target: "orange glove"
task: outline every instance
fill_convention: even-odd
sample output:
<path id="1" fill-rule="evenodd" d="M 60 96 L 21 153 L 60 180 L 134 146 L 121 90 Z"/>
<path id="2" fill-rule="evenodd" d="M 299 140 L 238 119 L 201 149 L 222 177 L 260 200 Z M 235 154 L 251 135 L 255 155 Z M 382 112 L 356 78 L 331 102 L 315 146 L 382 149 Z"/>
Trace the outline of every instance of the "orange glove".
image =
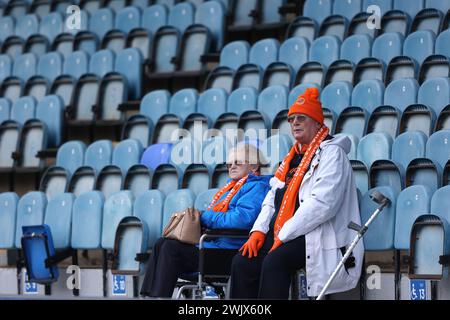
<path id="1" fill-rule="evenodd" d="M 265 239 L 265 234 L 259 231 L 255 231 L 251 233 L 250 237 L 246 243 L 238 250 L 242 252 L 242 256 L 246 256 L 248 251 L 248 256 L 249 258 L 256 257 L 259 250 L 260 250 L 264 243 Z"/>
<path id="2" fill-rule="evenodd" d="M 273 251 L 283 244 L 283 242 L 277 237 L 276 236 L 272 247 L 269 251 L 269 253 Z"/>

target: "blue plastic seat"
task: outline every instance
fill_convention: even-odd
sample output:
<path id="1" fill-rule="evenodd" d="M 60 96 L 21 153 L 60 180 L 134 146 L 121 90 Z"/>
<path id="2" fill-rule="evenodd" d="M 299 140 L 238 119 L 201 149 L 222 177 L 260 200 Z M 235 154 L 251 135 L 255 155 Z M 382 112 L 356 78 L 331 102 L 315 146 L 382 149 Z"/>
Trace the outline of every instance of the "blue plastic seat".
<path id="1" fill-rule="evenodd" d="M 214 189 L 209 189 L 201 193 L 196 197 L 194 205 L 194 208 L 202 212 L 206 210 L 211 202 L 214 196 L 219 190 L 218 188 L 212 188 Z"/>
<path id="2" fill-rule="evenodd" d="M 134 48 L 129 48 L 120 52 L 116 57 L 115 66 L 114 70 L 120 73 L 126 77 L 128 85 L 128 90 L 130 99 L 138 100 L 141 98 L 142 72 L 142 57 L 138 49 Z"/>
<path id="3" fill-rule="evenodd" d="M 439 163 L 434 160 L 425 158 L 419 158 L 412 160 L 406 170 L 406 186 L 419 185 L 423 185 L 427 186 L 434 192 L 441 186 L 442 178 L 442 168 Z"/>
<path id="4" fill-rule="evenodd" d="M 98 191 L 90 191 L 92 192 L 87 192 L 80 195 L 76 198 L 73 205 L 71 245 L 73 249 L 97 249 L 101 247 L 102 231 L 102 222 L 104 198 L 102 193 Z"/>
<path id="5" fill-rule="evenodd" d="M 292 140 L 289 136 L 282 134 L 278 134 L 270 137 L 265 140 L 260 148 L 263 154 L 265 159 L 268 163 L 267 174 L 273 174 L 275 170 L 292 148 Z"/>
<path id="6" fill-rule="evenodd" d="M 336 114 L 340 114 L 343 110 L 351 105 L 352 85 L 349 83 L 341 81 L 331 83 L 324 88 L 321 94 L 320 99 L 324 108 L 327 108 L 335 112 Z"/>
<path id="7" fill-rule="evenodd" d="M 207 190 L 209 188 L 210 180 L 210 172 L 208 168 L 205 164 L 196 164 L 194 163 L 187 166 L 183 174 L 181 187 L 191 190 L 194 195 L 196 196 Z"/>
<path id="8" fill-rule="evenodd" d="M 138 28 L 141 24 L 141 13 L 139 9 L 135 7 L 130 6 L 123 9 L 118 12 L 115 18 L 115 28 L 122 31 L 126 33 L 128 33 L 133 29 Z"/>
<path id="9" fill-rule="evenodd" d="M 339 59 L 340 49 L 340 45 L 341 45 L 340 41 L 337 37 L 333 36 L 323 36 L 318 38 L 312 43 L 309 54 L 309 61 L 315 61 L 319 62 L 327 68 L 329 67 L 331 63 Z"/>
<path id="10" fill-rule="evenodd" d="M 414 58 L 420 65 L 430 55 L 434 54 L 435 35 L 432 31 L 426 30 L 421 30 L 413 33 L 408 36 L 405 40 L 403 46 L 403 55 L 408 56 Z"/>
<path id="11" fill-rule="evenodd" d="M 197 112 L 207 116 L 213 123 L 221 114 L 225 112 L 227 104 L 227 94 L 225 90 L 220 88 L 214 88 L 206 90 L 202 93 L 198 99 L 197 108 Z"/>
<path id="12" fill-rule="evenodd" d="M 202 157 L 202 163 L 208 166 L 212 172 L 217 165 L 225 163 L 227 159 L 227 153 L 231 145 L 231 144 L 225 136 L 215 136 L 203 142 Z"/>
<path id="13" fill-rule="evenodd" d="M 430 107 L 438 116 L 446 106 L 450 104 L 450 78 L 436 78 L 434 79 L 429 79 L 424 82 L 419 89 L 418 94 L 418 103 Z"/>
<path id="14" fill-rule="evenodd" d="M 363 137 L 360 141 L 358 145 L 357 154 L 357 159 L 362 161 L 369 169 L 374 161 L 384 159 L 389 160 L 391 157 L 392 142 L 392 137 L 386 133 L 382 132 L 375 133 L 371 133 Z"/>
<path id="15" fill-rule="evenodd" d="M 36 191 L 33 191 L 28 193 L 21 197 L 18 203 L 17 210 L 17 215 L 15 235 L 15 248 L 21 248 L 22 228 L 24 226 L 40 225 L 44 222 L 44 217 L 47 204 L 47 199 L 44 193 Z"/>
<path id="16" fill-rule="evenodd" d="M 37 104 L 36 109 L 36 118 L 40 120 L 46 124 L 48 135 L 48 142 L 49 146 L 59 146 L 61 143 L 63 135 L 63 125 L 64 103 L 62 99 L 57 95 L 48 95 Z"/>
<path id="17" fill-rule="evenodd" d="M 429 138 L 427 142 L 426 149 L 426 157 L 434 161 L 439 164 L 443 169 L 446 164 L 450 159 L 450 130 L 441 130 L 432 134 Z"/>
<path id="18" fill-rule="evenodd" d="M 181 189 L 173 192 L 166 196 L 164 204 L 163 216 L 162 225 L 162 230 L 166 226 L 172 214 L 176 212 L 182 211 L 187 208 L 194 206 L 195 198 L 194 194 L 190 190 L 186 189 Z"/>
<path id="19" fill-rule="evenodd" d="M 197 108 L 198 93 L 196 89 L 183 89 L 176 92 L 171 98 L 169 106 L 169 113 L 176 115 L 183 121 L 192 113 L 196 112 Z"/>
<path id="20" fill-rule="evenodd" d="M 212 37 L 212 42 L 211 47 L 213 51 L 220 51 L 224 43 L 225 20 L 226 12 L 224 7 L 221 2 L 215 1 L 206 1 L 197 7 L 195 14 L 195 23 L 203 25 L 207 27 L 211 33 Z"/>
<path id="21" fill-rule="evenodd" d="M 133 211 L 133 205 L 134 199 L 133 194 L 129 191 L 121 191 L 111 195 L 104 203 L 103 212 L 102 235 L 101 245 L 103 249 L 114 249 L 114 241 L 117 227 L 119 223 L 124 217 L 131 216 Z"/>
<path id="22" fill-rule="evenodd" d="M 308 61 L 309 51 L 309 43 L 306 38 L 300 37 L 293 37 L 284 41 L 281 45 L 279 49 L 279 61 L 289 64 L 293 68 L 296 73 L 304 63 Z"/>
<path id="23" fill-rule="evenodd" d="M 160 164 L 154 171 L 152 182 L 152 189 L 157 189 L 164 193 L 166 196 L 172 192 L 178 189 L 181 181 L 181 177 L 182 173 L 180 169 L 172 164 Z"/>
<path id="24" fill-rule="evenodd" d="M 186 137 L 176 142 L 175 142 L 171 150 L 170 161 L 171 164 L 175 165 L 176 168 L 184 172 L 187 166 L 193 163 L 197 164 L 201 163 L 201 144 L 196 138 Z"/>
<path id="25" fill-rule="evenodd" d="M 227 111 L 235 114 L 239 116 L 244 112 L 250 110 L 255 110 L 257 105 L 258 93 L 256 89 L 251 87 L 244 87 L 236 89 L 232 92 L 228 98 L 227 105 Z"/>
<path id="26" fill-rule="evenodd" d="M 366 110 L 371 113 L 376 107 L 383 105 L 385 88 L 383 83 L 378 80 L 363 80 L 355 86 L 352 92 L 352 99 L 351 105 L 360 107 Z"/>
<path id="27" fill-rule="evenodd" d="M 164 206 L 165 196 L 161 191 L 157 190 L 148 190 L 136 197 L 133 207 L 133 215 L 141 219 L 147 226 L 149 233 L 148 239 L 147 248 L 152 248 L 155 243 L 161 235 L 162 226 L 163 210 Z"/>
<path id="28" fill-rule="evenodd" d="M 364 58 L 371 56 L 372 43 L 372 39 L 368 35 L 364 34 L 355 34 L 345 39 L 341 46 L 340 53 L 340 59 L 348 60 L 349 61 L 356 65 Z"/>
<path id="29" fill-rule="evenodd" d="M 15 58 L 14 62 L 13 71 L 13 75 L 16 76 L 25 82 L 30 78 L 36 74 L 37 64 L 38 63 L 36 54 L 31 53 L 25 53 Z"/>
<path id="30" fill-rule="evenodd" d="M 154 33 L 161 27 L 167 25 L 168 15 L 168 8 L 164 5 L 159 4 L 155 4 L 148 7 L 143 10 L 141 26 L 146 29 L 153 33 Z"/>
<path id="31" fill-rule="evenodd" d="M 71 234 L 72 214 L 72 210 L 73 204 L 75 200 L 75 196 L 70 193 L 63 193 L 56 196 L 48 202 L 45 215 L 44 224 L 48 225 L 51 231 L 53 239 L 54 249 L 62 249 L 70 247 L 71 243 Z"/>
<path id="32" fill-rule="evenodd" d="M 397 193 L 392 187 L 386 186 L 382 186 L 371 189 L 365 193 L 361 201 L 361 222 L 362 224 L 366 223 L 369 218 L 378 206 L 370 197 L 370 194 L 375 191 L 380 192 L 391 200 L 391 205 L 386 206 L 369 227 L 363 239 L 365 250 L 370 251 L 381 251 L 394 249 L 395 226 L 396 216 Z"/>
<path id="33" fill-rule="evenodd" d="M 236 70 L 242 65 L 248 63 L 249 57 L 250 46 L 248 42 L 240 40 L 238 41 L 234 41 L 226 44 L 220 52 L 220 66 L 224 66 Z"/>
<path id="34" fill-rule="evenodd" d="M 170 92 L 166 90 L 155 90 L 146 94 L 143 98 L 140 105 L 140 113 L 146 116 L 151 119 L 154 124 L 156 124 L 159 118 L 163 115 L 167 113 L 169 109 L 169 103 L 171 96 Z"/>
<path id="35" fill-rule="evenodd" d="M 209 30 L 203 25 L 194 24 L 189 26 L 184 32 L 181 40 L 179 53 L 177 54 L 176 69 L 180 74 L 187 72 L 198 72 L 206 70 L 206 64 L 202 61 L 202 57 L 209 52 L 212 39 Z"/>
<path id="36" fill-rule="evenodd" d="M 75 51 L 68 56 L 64 62 L 63 73 L 71 76 L 77 79 L 81 77 L 84 74 L 88 72 L 89 56 L 86 52 L 82 51 Z"/>
<path id="37" fill-rule="evenodd" d="M 52 43 L 57 36 L 63 32 L 64 27 L 64 22 L 62 17 L 60 13 L 56 12 L 52 12 L 50 13 L 45 15 L 42 19 L 39 26 L 39 33 L 45 36 L 46 36 L 50 43 Z"/>
<path id="38" fill-rule="evenodd" d="M 392 82 L 386 87 L 384 99 L 384 104 L 398 108 L 402 112 L 409 106 L 417 102 L 417 98 L 419 87 L 418 82 L 414 79 L 399 79 Z"/>
<path id="39" fill-rule="evenodd" d="M 432 191 L 427 186 L 419 185 L 414 185 L 403 190 L 398 197 L 396 207 L 395 240 L 395 248 L 398 250 L 410 250 L 410 245 L 411 229 L 416 219 L 421 215 L 430 213 L 430 205 L 432 197 Z"/>
<path id="40" fill-rule="evenodd" d="M 94 142 L 86 148 L 84 159 L 84 165 L 94 168 L 96 172 L 100 172 L 103 167 L 111 164 L 113 151 L 113 147 L 111 141 L 107 140 L 99 140 Z"/>
<path id="41" fill-rule="evenodd" d="M 362 0 L 334 0 L 333 4 L 333 8 L 332 10 L 334 15 L 340 15 L 346 17 L 350 22 L 354 16 L 362 11 L 365 11 L 366 8 L 362 8 Z"/>
<path id="42" fill-rule="evenodd" d="M 317 24 L 320 25 L 325 18 L 330 15 L 331 15 L 333 6 L 333 1 L 331 0 L 323 0 L 319 2 L 314 0 L 307 0 L 304 5 L 303 10 L 303 15 L 310 18 L 314 19 Z"/>
<path id="43" fill-rule="evenodd" d="M 170 10 L 168 18 L 168 25 L 172 26 L 178 29 L 182 33 L 190 25 L 194 23 L 195 8 L 193 4 L 189 2 L 183 2 L 177 4 L 173 7 Z"/>
<path id="44" fill-rule="evenodd" d="M 279 42 L 275 39 L 270 38 L 266 39 L 260 40 L 253 45 L 250 50 L 249 57 L 249 63 L 255 64 L 263 69 L 265 69 L 269 64 L 278 60 Z"/>
<path id="45" fill-rule="evenodd" d="M 313 87 L 318 89 L 320 94 L 321 88 L 318 84 L 314 83 L 302 83 L 304 84 L 300 84 L 293 88 L 290 92 L 288 102 L 288 107 L 289 107 L 296 101 L 299 96 L 300 95 L 304 93 L 307 88 L 311 88 Z"/>
<path id="46" fill-rule="evenodd" d="M 386 65 L 388 65 L 392 58 L 402 55 L 403 51 L 403 36 L 399 33 L 393 32 L 385 33 L 379 36 L 374 40 L 372 48 L 372 57 L 376 58 L 382 61 Z"/>
<path id="47" fill-rule="evenodd" d="M 404 0 L 394 0 L 393 5 L 393 9 L 396 10 L 400 10 L 405 12 L 412 18 L 414 18 L 418 12 L 422 10 L 424 7 L 424 0 L 419 0 L 411 2 L 412 1 Z"/>
<path id="48" fill-rule="evenodd" d="M 153 44 L 153 50 L 154 72 L 171 72 L 175 71 L 175 66 L 172 62 L 172 60 L 177 54 L 180 41 L 180 32 L 176 28 L 169 26 L 165 26 L 160 28 L 154 37 Z"/>
<path id="49" fill-rule="evenodd" d="M 104 49 L 98 51 L 94 54 L 92 56 L 89 63 L 89 72 L 95 74 L 100 77 L 104 77 L 108 73 L 114 71 L 115 56 L 114 52 L 109 49 Z"/>
<path id="50" fill-rule="evenodd" d="M 66 169 L 69 173 L 74 174 L 75 170 L 83 165 L 85 156 L 86 148 L 85 144 L 81 141 L 68 141 L 59 147 L 57 154 L 56 161 L 56 166 Z"/>
<path id="51" fill-rule="evenodd" d="M 13 105 L 11 111 L 11 115 L 10 119 L 13 120 L 22 125 L 27 121 L 31 119 L 35 118 L 36 106 L 37 100 L 33 97 L 20 97 Z"/>
<path id="52" fill-rule="evenodd" d="M 20 126 L 17 122 L 13 121 L 7 120 L 0 127 L 0 167 L 5 168 L 9 170 L 13 167 L 14 163 L 14 159 L 12 157 L 12 153 L 16 151 L 20 138 Z"/>
<path id="53" fill-rule="evenodd" d="M 435 46 L 435 52 L 436 54 L 440 54 L 445 56 L 450 57 L 450 49 L 448 45 L 450 41 L 450 30 L 445 30 L 440 33 L 436 39 Z"/>
<path id="54" fill-rule="evenodd" d="M 91 18 L 89 22 L 89 30 L 93 32 L 97 35 L 99 39 L 103 39 L 104 35 L 110 30 L 114 28 L 114 11 L 109 8 L 102 8 L 96 11 L 95 11 Z"/>
<path id="55" fill-rule="evenodd" d="M 4 16 L 0 18 L 0 41 L 4 42 L 7 38 L 14 34 L 15 22 L 14 18 L 11 16 Z"/>
<path id="56" fill-rule="evenodd" d="M 402 165 L 404 171 L 408 166 L 411 161 L 417 158 L 421 158 L 425 157 L 425 152 L 427 137 L 423 132 L 417 131 L 409 131 L 399 135 L 395 140 L 392 147 L 392 160 Z"/>
<path id="57" fill-rule="evenodd" d="M 449 193 L 450 195 L 450 186 L 444 186 L 435 191 L 432 197 L 431 202 L 431 207 L 430 209 L 432 214 L 435 214 L 440 216 L 449 221 L 450 217 L 450 215 L 448 209 L 450 206 L 449 199 L 450 201 Z"/>
<path id="58" fill-rule="evenodd" d="M 1 54 L 0 57 L 0 81 L 2 81 L 13 74 L 12 73 L 13 62 L 11 58 L 8 54 Z M 0 28 L 1 26 L 1 21 L 0 23 Z"/>
<path id="59" fill-rule="evenodd" d="M 79 167 L 71 177 L 67 186 L 67 191 L 73 193 L 77 197 L 82 194 L 88 192 L 93 191 L 95 187 L 96 173 L 95 169 L 91 167 L 85 166 L 81 166 L 83 167 Z"/>
<path id="60" fill-rule="evenodd" d="M 132 139 L 122 140 L 118 145 L 115 146 L 114 151 L 112 157 L 112 164 L 119 167 L 122 171 L 123 174 L 125 174 L 131 166 L 139 163 L 143 150 L 143 148 L 139 141 Z"/>
<path id="61" fill-rule="evenodd" d="M 393 5 L 393 0 L 364 0 L 362 10 L 365 11 L 366 11 L 369 6 L 373 5 L 377 5 L 380 9 L 380 17 L 381 17 L 387 12 L 391 10 Z"/>
<path id="62" fill-rule="evenodd" d="M 44 55 L 40 57 L 37 69 L 37 73 L 47 78 L 52 83 L 58 76 L 62 74 L 63 68 L 63 57 L 60 53 L 56 52 L 52 52 Z"/>
<path id="63" fill-rule="evenodd" d="M 276 86 L 271 86 L 263 90 L 258 97 L 257 108 L 261 112 L 262 112 L 272 121 L 279 112 L 285 109 L 287 109 L 287 105 L 288 95 L 289 94 L 288 89 L 284 86 L 278 85 L 274 85 Z"/>
<path id="64" fill-rule="evenodd" d="M 147 116 L 140 114 L 135 114 L 126 120 L 122 128 L 122 140 L 127 139 L 134 139 L 139 141 L 144 148 L 148 146 L 151 142 L 152 135 L 153 131 L 153 123 Z"/>
<path id="65" fill-rule="evenodd" d="M 0 98 L 0 124 L 5 121 L 10 119 L 11 106 L 11 102 L 9 99 L 5 98 Z"/>
<path id="66" fill-rule="evenodd" d="M 15 35 L 19 36 L 24 39 L 26 39 L 30 36 L 38 33 L 39 25 L 39 18 L 34 14 L 27 14 L 17 19 L 15 27 Z"/>
<path id="67" fill-rule="evenodd" d="M 0 194 L 0 249 L 9 249 L 14 248 L 15 244 L 16 217 L 19 198 L 16 193 L 12 192 L 5 192 Z"/>

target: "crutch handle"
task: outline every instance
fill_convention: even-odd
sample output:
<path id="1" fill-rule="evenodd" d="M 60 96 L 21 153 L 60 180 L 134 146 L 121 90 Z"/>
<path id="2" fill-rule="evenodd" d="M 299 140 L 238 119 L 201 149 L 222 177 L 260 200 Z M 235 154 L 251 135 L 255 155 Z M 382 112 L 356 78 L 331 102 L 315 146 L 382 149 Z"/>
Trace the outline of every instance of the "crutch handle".
<path id="1" fill-rule="evenodd" d="M 370 198 L 375 202 L 379 204 L 381 204 L 385 206 L 390 204 L 390 199 L 385 196 L 381 193 L 377 191 L 374 191 L 371 195 L 370 193 Z"/>

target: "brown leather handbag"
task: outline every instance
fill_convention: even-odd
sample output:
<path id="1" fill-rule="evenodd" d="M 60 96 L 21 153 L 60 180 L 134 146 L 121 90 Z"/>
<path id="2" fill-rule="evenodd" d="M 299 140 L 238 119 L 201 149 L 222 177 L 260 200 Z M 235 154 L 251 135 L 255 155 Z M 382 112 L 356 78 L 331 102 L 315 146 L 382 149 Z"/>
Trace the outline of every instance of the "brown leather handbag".
<path id="1" fill-rule="evenodd" d="M 178 241 L 190 244 L 198 244 L 201 234 L 201 230 L 200 217 L 201 213 L 197 210 L 193 208 L 188 208 L 181 212 L 177 212 L 173 213 L 169 221 L 165 227 L 163 231 L 163 237 L 178 240 Z"/>

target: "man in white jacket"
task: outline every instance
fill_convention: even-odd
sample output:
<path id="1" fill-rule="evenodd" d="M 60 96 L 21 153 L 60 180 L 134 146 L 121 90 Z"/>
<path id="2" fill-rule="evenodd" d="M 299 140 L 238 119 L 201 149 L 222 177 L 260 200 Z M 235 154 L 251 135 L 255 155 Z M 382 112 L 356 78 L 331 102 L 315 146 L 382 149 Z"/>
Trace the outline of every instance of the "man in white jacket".
<path id="1" fill-rule="evenodd" d="M 288 118 L 293 136 L 297 142 L 283 161 L 275 175 L 270 182 L 271 188 L 265 198 L 259 215 L 251 231 L 250 237 L 233 259 L 231 277 L 231 298 L 259 299 L 288 299 L 292 275 L 299 269 L 306 268 L 307 292 L 309 296 L 317 296 L 336 267 L 357 233 L 347 228 L 350 221 L 360 224 L 360 218 L 357 193 L 351 166 L 347 156 L 352 144 L 347 137 L 335 138 L 329 135 L 329 130 L 324 124 L 322 105 L 318 99 L 319 93 L 315 87 L 305 91 L 289 109 Z M 363 243 L 361 240 L 353 251 L 353 256 L 340 271 L 325 294 L 350 290 L 356 286 L 360 277 L 364 252 Z"/>

